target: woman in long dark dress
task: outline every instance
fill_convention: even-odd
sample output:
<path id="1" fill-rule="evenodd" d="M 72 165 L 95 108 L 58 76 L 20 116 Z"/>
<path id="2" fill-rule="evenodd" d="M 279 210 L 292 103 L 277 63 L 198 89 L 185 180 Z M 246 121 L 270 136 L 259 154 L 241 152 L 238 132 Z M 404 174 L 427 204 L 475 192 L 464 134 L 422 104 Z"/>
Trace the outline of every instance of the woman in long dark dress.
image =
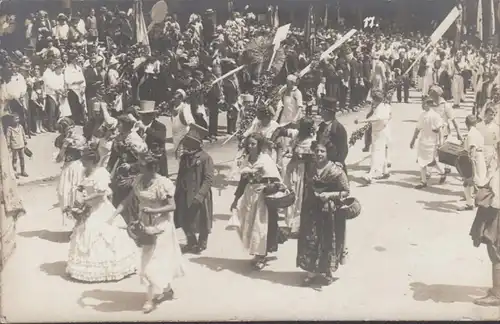
<path id="1" fill-rule="evenodd" d="M 342 262 L 345 255 L 344 251 L 346 230 L 346 218 L 339 216 L 337 212 L 342 200 L 349 195 L 349 188 L 348 179 L 341 164 L 329 161 L 327 157 L 327 151 L 324 143 L 313 143 L 313 149 L 315 153 L 315 161 L 306 172 L 306 180 L 304 186 L 304 197 L 300 219 L 300 226 L 298 243 L 297 266 L 308 272 L 303 284 L 307 286 L 318 283 L 329 285 L 333 282 L 333 274 Z"/>

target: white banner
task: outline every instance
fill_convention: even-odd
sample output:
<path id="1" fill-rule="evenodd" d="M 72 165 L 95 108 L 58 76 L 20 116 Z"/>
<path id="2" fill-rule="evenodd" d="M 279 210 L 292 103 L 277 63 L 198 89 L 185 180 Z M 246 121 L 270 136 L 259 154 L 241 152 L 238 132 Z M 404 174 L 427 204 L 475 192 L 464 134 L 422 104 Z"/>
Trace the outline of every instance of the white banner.
<path id="1" fill-rule="evenodd" d="M 456 7 L 454 7 L 450 12 L 448 15 L 436 29 L 433 33 L 430 38 L 432 44 L 436 44 L 442 37 L 449 28 L 455 21 L 459 16 L 460 14 L 460 10 Z"/>
<path id="2" fill-rule="evenodd" d="M 351 30 L 339 39 L 331 46 L 325 51 L 321 54 L 320 59 L 321 60 L 323 60 L 329 56 L 332 52 L 338 48 L 352 37 L 357 31 L 356 29 L 351 29 Z M 303 76 L 308 73 L 311 69 L 311 64 L 310 64 L 304 68 L 299 74 L 299 78 Z"/>

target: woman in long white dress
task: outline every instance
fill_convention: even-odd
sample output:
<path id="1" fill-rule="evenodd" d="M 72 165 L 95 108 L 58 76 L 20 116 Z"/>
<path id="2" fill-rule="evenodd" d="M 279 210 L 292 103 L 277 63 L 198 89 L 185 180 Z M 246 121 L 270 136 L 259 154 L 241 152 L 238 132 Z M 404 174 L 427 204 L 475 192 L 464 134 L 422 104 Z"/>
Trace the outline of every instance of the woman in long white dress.
<path id="1" fill-rule="evenodd" d="M 500 126 L 494 122 L 496 112 L 492 106 L 486 108 L 484 114 L 484 118 L 482 122 L 478 123 L 477 128 L 484 138 L 484 151 L 485 159 L 487 170 L 487 174 L 486 178 L 490 179 L 494 172 L 498 172 L 498 163 L 500 152 Z"/>
<path id="2" fill-rule="evenodd" d="M 60 134 L 55 142 L 55 146 L 60 149 L 55 162 L 64 162 L 57 187 L 57 192 L 59 204 L 63 214 L 63 226 L 70 226 L 74 225 L 74 220 L 68 210 L 74 206 L 77 193 L 76 189 L 82 180 L 84 169 L 80 160 L 81 152 L 85 146 L 85 140 L 82 128 L 75 126 L 75 124 L 70 118 L 64 118 L 59 121 L 58 125 Z"/>
<path id="3" fill-rule="evenodd" d="M 175 186 L 171 180 L 158 174 L 159 166 L 159 160 L 151 154 L 147 153 L 140 156 L 140 173 L 134 181 L 132 190 L 128 197 L 121 203 L 110 220 L 112 222 L 121 211 L 136 197 L 139 202 L 139 212 L 138 219 L 144 226 L 145 235 L 155 237 L 152 241 L 142 245 L 141 269 L 140 274 L 142 282 L 148 287 L 146 304 L 144 304 L 143 311 L 148 313 L 155 309 L 156 305 L 163 300 L 173 298 L 173 290 L 171 286 L 174 279 L 184 276 L 185 272 L 185 266 L 180 247 L 177 237 L 173 217 L 175 206 L 174 196 Z"/>
<path id="4" fill-rule="evenodd" d="M 136 272 L 138 260 L 138 250 L 134 242 L 129 236 L 126 230 L 126 224 L 120 216 L 113 225 L 106 222 L 116 211 L 108 197 L 111 193 L 110 186 L 110 176 L 106 168 L 98 166 L 99 156 L 96 150 L 86 148 L 81 159 L 85 172 L 85 177 L 79 185 L 83 198 L 83 204 L 90 206 L 89 216 L 78 222 L 71 236 L 68 260 L 66 271 L 73 278 L 81 281 L 92 282 L 117 281 Z"/>
<path id="5" fill-rule="evenodd" d="M 263 191 L 267 184 L 281 181 L 281 176 L 276 164 L 269 154 L 264 151 L 265 139 L 261 134 L 251 134 L 246 139 L 244 145 L 247 158 L 244 160 L 240 170 L 241 178 L 236 191 L 234 200 L 231 206 L 231 210 L 237 209 L 240 227 L 239 232 L 244 248 L 253 256 L 252 265 L 256 270 L 262 270 L 267 264 L 267 257 L 268 253 L 276 252 L 280 242 L 278 222 L 278 214 L 277 210 L 269 208 L 265 201 L 265 195 Z"/>

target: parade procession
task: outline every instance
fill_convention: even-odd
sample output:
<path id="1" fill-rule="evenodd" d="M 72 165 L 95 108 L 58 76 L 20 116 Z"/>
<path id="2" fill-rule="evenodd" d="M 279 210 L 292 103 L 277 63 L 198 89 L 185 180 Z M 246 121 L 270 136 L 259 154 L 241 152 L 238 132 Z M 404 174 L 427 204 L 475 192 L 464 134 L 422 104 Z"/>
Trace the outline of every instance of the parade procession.
<path id="1" fill-rule="evenodd" d="M 158 0 L 0 0 L 0 209 L 1 247 L 0 316 L 4 322 L 34 322 L 311 320 L 500 320 L 500 31 L 500 1 L 496 0 Z"/>

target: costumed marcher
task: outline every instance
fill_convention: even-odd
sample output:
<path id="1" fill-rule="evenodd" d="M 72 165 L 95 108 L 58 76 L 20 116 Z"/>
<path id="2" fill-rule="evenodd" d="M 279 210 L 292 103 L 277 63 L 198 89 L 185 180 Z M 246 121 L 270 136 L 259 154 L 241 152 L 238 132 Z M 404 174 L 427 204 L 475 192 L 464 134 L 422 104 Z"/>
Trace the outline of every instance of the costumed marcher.
<path id="1" fill-rule="evenodd" d="M 312 148 L 315 152 L 315 160 L 314 165 L 306 170 L 304 189 L 304 199 L 300 216 L 300 226 L 296 264 L 300 268 L 308 272 L 303 284 L 307 286 L 319 284 L 328 285 L 334 281 L 333 274 L 344 261 L 347 253 L 345 248 L 346 232 L 346 218 L 336 214 L 343 199 L 348 197 L 350 191 L 348 178 L 343 169 L 343 165 L 329 160 L 327 144 L 320 142 L 314 144 Z"/>
<path id="2" fill-rule="evenodd" d="M 71 236 L 68 260 L 66 270 L 70 277 L 85 282 L 100 282 L 120 280 L 136 272 L 136 267 L 138 259 L 138 250 L 133 240 L 125 230 L 126 224 L 122 218 L 117 219 L 113 224 L 106 223 L 116 210 L 107 197 L 111 194 L 110 183 L 110 176 L 107 170 L 99 165 L 100 158 L 96 149 L 88 147 L 83 150 L 81 160 L 84 170 L 84 177 L 77 187 L 82 194 L 82 198 L 76 199 L 80 206 L 86 206 L 90 209 L 79 220 Z"/>
<path id="3" fill-rule="evenodd" d="M 180 158 L 175 194 L 176 209 L 174 214 L 176 226 L 183 229 L 187 239 L 187 244 L 183 251 L 198 254 L 207 249 L 208 237 L 212 228 L 213 218 L 213 210 L 212 185 L 214 173 L 214 165 L 212 157 L 202 149 L 202 142 L 209 131 L 194 124 L 190 126 L 189 131 L 182 140 L 183 153 Z M 197 238 L 196 233 L 199 234 Z"/>
<path id="4" fill-rule="evenodd" d="M 241 177 L 235 193 L 235 197 L 230 209 L 237 211 L 240 226 L 239 235 L 245 249 L 254 257 L 251 263 L 255 270 L 262 270 L 267 265 L 268 259 L 268 254 L 277 251 L 279 243 L 283 243 L 278 224 L 278 211 L 268 206 L 265 201 L 265 193 L 264 188 L 269 185 L 277 182 L 281 182 L 281 175 L 275 162 L 271 157 L 264 149 L 267 140 L 259 133 L 253 133 L 244 139 L 245 159 L 240 169 Z"/>
<path id="5" fill-rule="evenodd" d="M 83 125 L 87 117 L 86 111 L 87 109 L 85 101 L 85 78 L 82 70 L 77 61 L 79 53 L 75 52 L 70 52 L 68 55 L 69 64 L 64 70 L 64 75 L 66 87 L 68 90 L 68 103 L 71 110 L 71 116 L 77 125 Z"/>
<path id="6" fill-rule="evenodd" d="M 286 222 L 290 229 L 291 237 L 298 237 L 300 222 L 300 214 L 303 207 L 304 190 L 305 182 L 305 174 L 313 160 L 314 154 L 311 148 L 315 138 L 314 120 L 309 117 L 300 118 L 298 129 L 288 129 L 282 128 L 276 136 L 287 136 L 292 138 L 290 147 L 286 148 L 285 155 L 289 155 L 291 158 L 285 169 L 283 180 L 285 185 L 296 194 L 296 200 L 292 205 L 285 209 L 285 216 Z M 275 141 L 273 137 L 272 142 Z"/>
<path id="7" fill-rule="evenodd" d="M 467 137 L 465 139 L 463 145 L 465 150 L 466 150 L 472 164 L 472 177 L 464 179 L 464 192 L 466 201 L 466 205 L 458 208 L 459 211 L 466 211 L 474 209 L 474 200 L 473 195 L 475 187 L 483 187 L 487 181 L 486 177 L 487 175 L 487 169 L 484 151 L 484 143 L 485 141 L 483 136 L 476 127 L 477 123 L 477 118 L 473 115 L 467 116 L 465 121 L 468 131 Z"/>
<path id="8" fill-rule="evenodd" d="M 443 126 L 442 128 L 443 121 L 440 115 L 430 107 L 434 104 L 433 98 L 423 98 L 422 105 L 423 111 L 420 116 L 410 144 L 410 148 L 414 149 L 415 142 L 418 137 L 417 158 L 417 163 L 419 164 L 421 177 L 421 182 L 414 188 L 419 189 L 427 187 L 427 167 L 431 165 L 435 167 L 441 175 L 440 184 L 444 183 L 446 179 L 446 174 L 437 160 L 437 149 L 443 143 L 442 132 Z"/>
<path id="9" fill-rule="evenodd" d="M 58 126 L 60 134 L 55 141 L 55 146 L 60 149 L 55 162 L 64 162 L 57 187 L 57 191 L 59 204 L 63 214 L 63 226 L 68 224 L 66 220 L 74 220 L 69 210 L 74 206 L 77 195 L 76 188 L 82 180 L 84 175 L 84 168 L 80 160 L 82 151 L 85 147 L 86 142 L 81 127 L 77 126 L 70 118 L 65 117 L 59 121 Z"/>
<path id="10" fill-rule="evenodd" d="M 479 122 L 476 127 L 484 138 L 484 153 L 487 170 L 486 178 L 489 179 L 493 173 L 498 172 L 498 163 L 500 155 L 500 126 L 494 122 L 496 112 L 493 107 L 487 107 L 484 111 L 484 117 L 483 121 Z"/>
<path id="11" fill-rule="evenodd" d="M 372 91 L 373 104 L 374 110 L 373 115 L 369 118 L 363 121 L 356 121 L 356 123 L 370 123 L 372 132 L 371 157 L 371 165 L 369 173 L 364 178 L 367 184 L 370 184 L 374 178 L 381 179 L 385 179 L 390 176 L 389 171 L 388 146 L 390 142 L 390 130 L 391 110 L 391 106 L 385 102 L 383 93 L 379 91 Z"/>
<path id="12" fill-rule="evenodd" d="M 132 185 L 135 178 L 139 171 L 138 159 L 140 154 L 147 152 L 147 146 L 143 139 L 138 135 L 134 128 L 137 121 L 132 115 L 118 116 L 118 127 L 119 133 L 113 143 L 111 155 L 107 167 L 111 174 L 112 181 L 111 186 L 113 192 L 112 197 L 113 205 L 116 207 L 126 198 L 132 189 Z M 127 205 L 125 210 L 120 213 L 128 224 L 131 219 L 131 217 L 137 213 L 136 205 L 132 203 Z"/>
<path id="13" fill-rule="evenodd" d="M 147 152 L 139 155 L 140 173 L 133 181 L 132 189 L 116 210 L 109 221 L 111 224 L 117 216 L 125 210 L 127 205 L 131 204 L 134 200 L 138 200 L 138 211 L 135 215 L 135 220 L 141 224 L 142 230 L 138 243 L 141 247 L 141 267 L 140 274 L 141 280 L 147 287 L 146 301 L 143 307 L 144 314 L 154 310 L 159 303 L 166 300 L 175 298 L 172 286 L 174 279 L 184 276 L 186 268 L 178 241 L 173 218 L 173 213 L 176 208 L 174 199 L 175 187 L 171 180 L 159 174 L 159 161 L 154 154 Z"/>

